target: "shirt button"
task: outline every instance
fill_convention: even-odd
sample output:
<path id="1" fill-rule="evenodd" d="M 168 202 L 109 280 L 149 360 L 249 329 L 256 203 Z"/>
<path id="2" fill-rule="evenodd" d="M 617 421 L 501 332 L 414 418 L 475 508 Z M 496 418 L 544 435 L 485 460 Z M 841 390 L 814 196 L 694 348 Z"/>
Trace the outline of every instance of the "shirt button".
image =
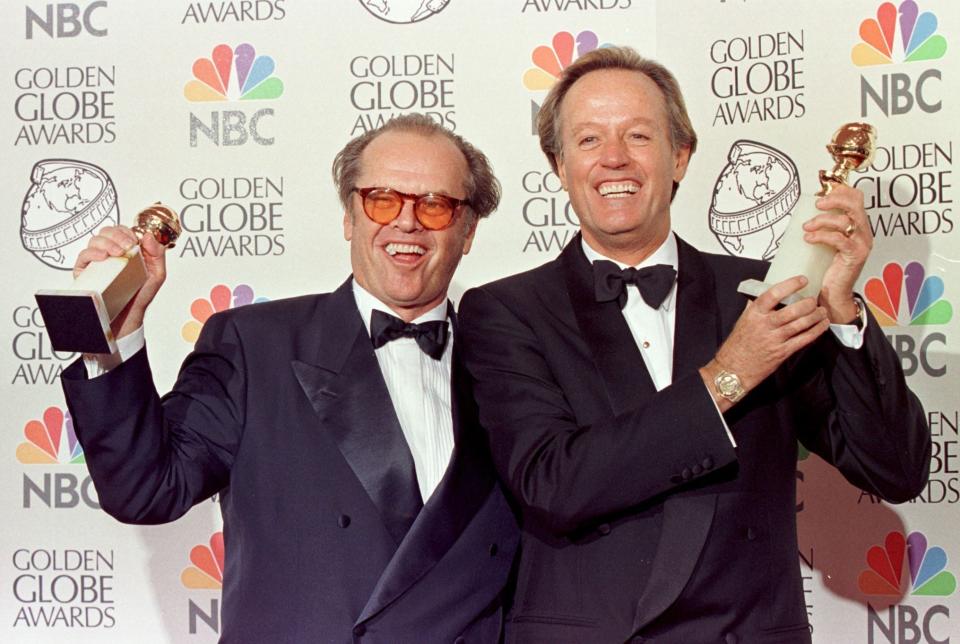
<path id="1" fill-rule="evenodd" d="M 644 349 L 648 349 L 651 345 L 650 341 L 644 340 L 642 344 L 642 345 Z"/>
<path id="2" fill-rule="evenodd" d="M 346 514 L 342 514 L 338 519 L 338 525 L 342 528 L 346 528 L 350 525 L 351 521 L 350 517 Z"/>

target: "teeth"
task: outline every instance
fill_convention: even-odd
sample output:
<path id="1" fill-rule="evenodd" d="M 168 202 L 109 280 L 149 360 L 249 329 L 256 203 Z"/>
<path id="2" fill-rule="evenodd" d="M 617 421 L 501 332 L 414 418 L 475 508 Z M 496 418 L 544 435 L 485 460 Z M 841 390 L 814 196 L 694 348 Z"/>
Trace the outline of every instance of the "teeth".
<path id="1" fill-rule="evenodd" d="M 410 253 L 422 255 L 426 252 L 425 249 L 420 246 L 411 244 L 390 243 L 386 245 L 386 251 L 389 255 L 393 256 L 399 253 Z"/>
<path id="2" fill-rule="evenodd" d="M 605 196 L 624 193 L 636 193 L 639 189 L 637 185 L 633 183 L 606 183 L 599 186 L 598 190 L 602 196 Z"/>

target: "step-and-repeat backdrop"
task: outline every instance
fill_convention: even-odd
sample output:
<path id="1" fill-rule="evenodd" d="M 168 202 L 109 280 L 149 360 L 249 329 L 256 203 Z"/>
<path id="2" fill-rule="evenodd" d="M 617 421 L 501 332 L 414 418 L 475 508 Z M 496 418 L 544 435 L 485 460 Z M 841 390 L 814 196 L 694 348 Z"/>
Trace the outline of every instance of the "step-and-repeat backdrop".
<path id="1" fill-rule="evenodd" d="M 58 375 L 77 356 L 52 351 L 33 299 L 34 290 L 67 285 L 76 255 L 97 226 L 130 221 L 137 210 L 160 199 L 181 212 L 186 235 L 169 256 L 169 279 L 146 322 L 158 386 L 169 386 L 204 322 L 213 312 L 258 301 L 334 289 L 348 274 L 349 258 L 329 169 L 333 155 L 349 138 L 404 112 L 422 111 L 479 145 L 490 156 L 505 191 L 501 208 L 480 226 L 473 252 L 464 260 L 451 292 L 455 300 L 465 288 L 551 260 L 577 230 L 577 218 L 538 148 L 532 120 L 559 71 L 586 51 L 609 44 L 627 44 L 671 67 L 683 87 L 701 144 L 673 207 L 675 230 L 704 250 L 766 259 L 774 254 L 799 192 L 815 191 L 817 170 L 831 166 L 825 146 L 840 123 L 863 120 L 878 127 L 878 149 L 872 165 L 850 178 L 864 192 L 876 243 L 860 286 L 927 411 L 934 444 L 930 482 L 917 501 L 893 507 L 850 485 L 815 456 L 802 454 L 797 465 L 800 566 L 815 642 L 960 642 L 960 448 L 957 397 L 960 279 L 953 144 L 960 141 L 960 6 L 952 0 L 847 1 L 737 0 L 218 0 L 26 2 L 4 4 L 0 49 L 0 178 L 2 277 L 0 304 L 0 640 L 7 642 L 215 642 L 218 631 L 223 548 L 216 499 L 202 503 L 175 524 L 151 527 L 122 526 L 101 512 L 59 388 Z"/>

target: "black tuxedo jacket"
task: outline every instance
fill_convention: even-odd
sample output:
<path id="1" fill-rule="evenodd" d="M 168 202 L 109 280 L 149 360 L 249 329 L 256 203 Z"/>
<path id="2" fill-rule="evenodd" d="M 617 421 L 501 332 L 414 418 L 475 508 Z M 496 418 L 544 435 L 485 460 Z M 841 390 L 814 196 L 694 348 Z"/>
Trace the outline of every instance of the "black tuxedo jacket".
<path id="1" fill-rule="evenodd" d="M 103 376 L 87 381 L 82 363 L 71 365 L 62 378 L 74 424 L 103 508 L 121 521 L 146 524 L 173 521 L 196 503 L 220 491 L 225 535 L 222 642 L 498 642 L 501 626 L 501 598 L 519 537 L 514 518 L 497 484 L 471 396 L 461 389 L 468 379 L 459 362 L 455 343 L 453 366 L 455 448 L 446 474 L 422 510 L 411 457 L 348 281 L 335 292 L 242 307 L 210 317 L 173 390 L 160 401 L 153 384 L 145 350 Z"/>
<path id="2" fill-rule="evenodd" d="M 873 319 L 861 350 L 845 349 L 829 332 L 788 362 L 724 416 L 738 446 L 734 448 L 697 369 L 712 358 L 747 303 L 735 290 L 742 279 L 765 275 L 765 263 L 702 253 L 679 240 L 678 288 L 672 384 L 657 393 L 616 301 L 599 304 L 594 299 L 592 272 L 577 235 L 555 262 L 468 292 L 461 301 L 460 323 L 467 366 L 475 380 L 475 394 L 499 474 L 522 509 L 518 587 L 507 627 L 507 642 L 621 642 L 626 640 L 662 643 L 810 642 L 798 561 L 795 513 L 797 441 L 836 465 L 852 483 L 892 501 L 903 501 L 921 491 L 929 468 L 930 443 L 922 408 L 906 386 L 898 360 Z"/>

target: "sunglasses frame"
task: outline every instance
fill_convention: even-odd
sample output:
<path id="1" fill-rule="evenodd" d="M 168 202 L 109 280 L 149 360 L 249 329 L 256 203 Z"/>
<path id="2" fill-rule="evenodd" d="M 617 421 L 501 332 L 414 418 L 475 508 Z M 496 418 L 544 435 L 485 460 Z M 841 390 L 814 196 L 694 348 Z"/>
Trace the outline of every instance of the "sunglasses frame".
<path id="1" fill-rule="evenodd" d="M 361 207 L 365 215 L 372 221 L 381 225 L 386 225 L 395 220 L 401 214 L 404 204 L 411 200 L 414 204 L 414 214 L 418 222 L 427 230 L 442 230 L 449 227 L 455 221 L 458 209 L 462 206 L 471 204 L 468 200 L 455 198 L 442 193 L 429 192 L 421 194 L 415 194 L 405 193 L 389 187 L 374 186 L 365 188 L 355 187 L 351 190 L 361 197 Z M 401 198 L 400 208 L 391 220 L 383 223 L 377 222 L 366 210 L 366 198 L 373 191 L 381 191 L 394 194 Z M 452 207 L 450 221 L 445 225 L 439 228 L 433 228 L 429 226 L 421 219 L 417 210 L 417 204 L 421 199 L 430 198 L 441 198 L 451 203 Z"/>

